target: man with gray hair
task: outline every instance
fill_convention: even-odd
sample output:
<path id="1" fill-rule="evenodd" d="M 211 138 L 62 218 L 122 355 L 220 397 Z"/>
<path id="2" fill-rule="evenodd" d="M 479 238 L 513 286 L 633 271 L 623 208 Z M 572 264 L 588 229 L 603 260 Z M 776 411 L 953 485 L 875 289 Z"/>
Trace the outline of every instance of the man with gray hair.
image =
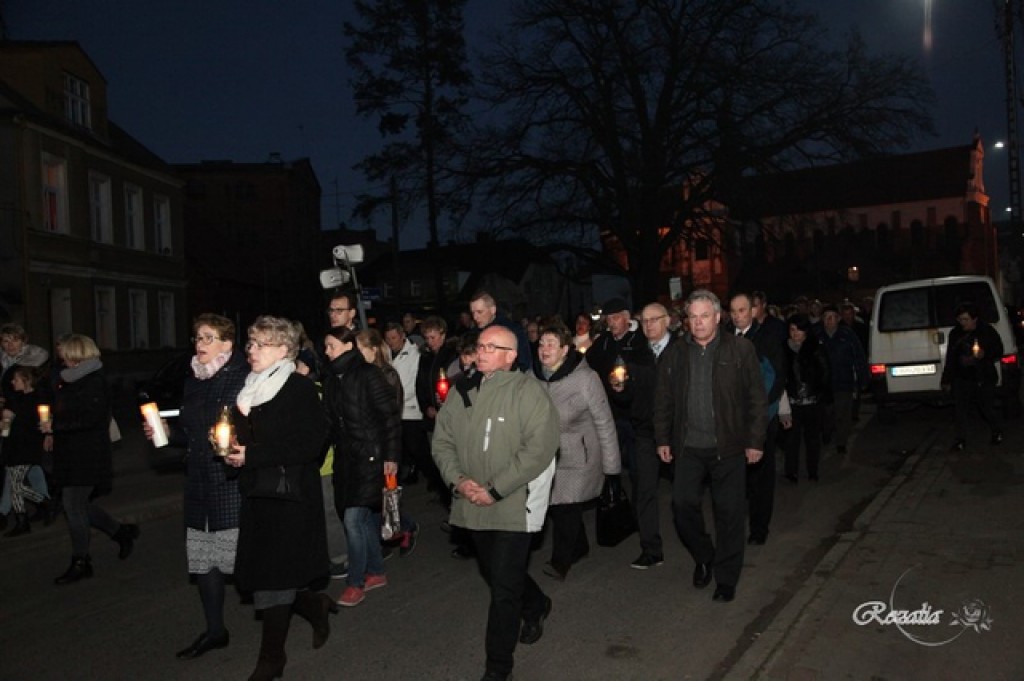
<path id="1" fill-rule="evenodd" d="M 659 457 L 666 462 L 676 460 L 672 506 L 677 533 L 696 563 L 692 581 L 696 588 L 705 588 L 714 577 L 717 583 L 713 601 L 732 602 L 742 567 L 745 543 L 745 475 L 747 463 L 757 463 L 763 454 L 767 422 L 767 400 L 759 361 L 753 344 L 734 335 L 720 333 L 721 304 L 717 296 L 708 290 L 696 290 L 688 297 L 686 310 L 691 330 L 683 340 L 669 347 L 658 362 L 654 420 L 655 439 Z M 710 484 L 715 524 L 714 543 L 705 528 L 702 507 L 705 485 Z"/>

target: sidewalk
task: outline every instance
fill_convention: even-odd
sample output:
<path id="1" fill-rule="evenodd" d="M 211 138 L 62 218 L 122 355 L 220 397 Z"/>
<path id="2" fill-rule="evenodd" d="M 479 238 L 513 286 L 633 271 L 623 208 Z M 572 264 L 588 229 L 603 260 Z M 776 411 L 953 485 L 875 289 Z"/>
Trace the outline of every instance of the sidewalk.
<path id="1" fill-rule="evenodd" d="M 764 679 L 768 681 L 804 681 L 834 679 L 1024 679 L 1024 654 L 1018 646 L 1024 623 L 1024 430 L 1019 422 L 1011 422 L 1002 446 L 980 445 L 950 454 L 951 428 L 934 431 L 929 446 L 912 456 L 819 564 L 801 590 L 729 672 L 729 679 Z M 908 611 L 909 621 L 923 621 L 927 624 L 893 624 L 893 610 Z"/>

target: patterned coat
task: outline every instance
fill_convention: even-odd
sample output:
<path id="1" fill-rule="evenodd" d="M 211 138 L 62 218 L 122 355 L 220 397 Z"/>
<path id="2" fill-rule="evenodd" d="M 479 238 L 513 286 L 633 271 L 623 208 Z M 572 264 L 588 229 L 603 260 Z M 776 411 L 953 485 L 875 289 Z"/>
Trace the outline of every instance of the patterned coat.
<path id="1" fill-rule="evenodd" d="M 186 446 L 186 478 L 184 490 L 184 518 L 186 526 L 193 529 L 215 531 L 238 527 L 241 498 L 239 494 L 237 481 L 238 471 L 228 466 L 214 452 L 209 442 L 209 432 L 218 418 L 223 406 L 233 407 L 250 369 L 243 353 L 235 351 L 226 364 L 209 379 L 200 380 L 192 376 L 186 379 L 179 422 L 172 430 L 170 439 L 172 443 Z"/>
<path id="2" fill-rule="evenodd" d="M 605 475 L 618 475 L 621 471 L 621 461 L 617 435 L 611 411 L 600 378 L 583 360 L 583 355 L 572 349 L 562 365 L 549 379 L 545 379 L 539 362 L 534 368 L 535 374 L 544 384 L 560 415 L 560 445 L 550 503 L 554 505 L 583 502 L 596 498 L 601 492 Z"/>

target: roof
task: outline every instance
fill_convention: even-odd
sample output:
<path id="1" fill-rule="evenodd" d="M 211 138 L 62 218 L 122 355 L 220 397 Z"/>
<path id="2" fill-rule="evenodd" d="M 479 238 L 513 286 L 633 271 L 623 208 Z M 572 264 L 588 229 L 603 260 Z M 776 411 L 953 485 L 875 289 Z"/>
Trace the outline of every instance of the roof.
<path id="1" fill-rule="evenodd" d="M 966 196 L 968 183 L 971 178 L 973 144 L 907 154 L 875 157 L 844 164 L 815 168 L 810 168 L 764 176 L 744 178 L 732 204 L 732 212 L 742 218 L 805 214 L 826 211 L 961 197 Z"/>

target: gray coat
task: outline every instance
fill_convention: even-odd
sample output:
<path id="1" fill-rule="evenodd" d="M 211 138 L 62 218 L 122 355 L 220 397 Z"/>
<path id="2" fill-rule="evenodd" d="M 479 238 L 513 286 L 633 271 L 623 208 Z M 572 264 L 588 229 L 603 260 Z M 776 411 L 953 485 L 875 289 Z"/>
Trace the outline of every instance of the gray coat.
<path id="1" fill-rule="evenodd" d="M 535 372 L 547 389 L 560 415 L 560 446 L 550 503 L 554 505 L 583 502 L 596 498 L 601 492 L 605 475 L 618 475 L 621 471 L 621 461 L 617 435 L 612 415 L 602 383 L 596 372 L 589 367 L 579 352 L 572 350 L 560 368 L 549 378 L 545 380 L 540 364 L 535 365 Z"/>

